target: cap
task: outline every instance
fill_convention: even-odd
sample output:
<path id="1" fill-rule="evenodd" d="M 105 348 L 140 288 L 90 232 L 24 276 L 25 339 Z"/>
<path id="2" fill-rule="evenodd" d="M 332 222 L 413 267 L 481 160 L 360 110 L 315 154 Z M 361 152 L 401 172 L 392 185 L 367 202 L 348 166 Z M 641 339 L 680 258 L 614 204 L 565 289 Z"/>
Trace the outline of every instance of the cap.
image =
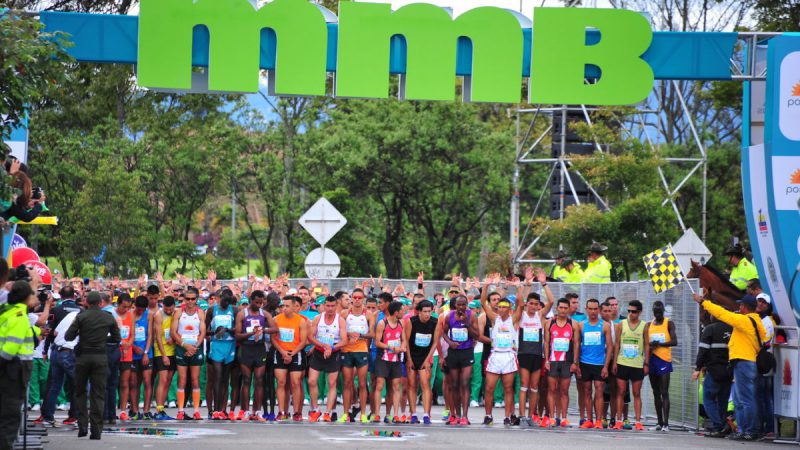
<path id="1" fill-rule="evenodd" d="M 516 295 L 509 295 L 506 297 L 510 302 L 515 303 L 517 298 Z"/>
<path id="2" fill-rule="evenodd" d="M 726 250 L 725 253 L 726 256 L 734 256 L 743 257 L 744 255 L 744 250 L 741 245 L 742 244 L 737 243 L 737 244 L 729 246 Z"/>
<path id="3" fill-rule="evenodd" d="M 323 295 L 321 295 L 316 298 L 315 303 L 316 306 L 319 306 L 325 303 L 326 297 Z"/>
<path id="4" fill-rule="evenodd" d="M 287 291 L 287 295 L 297 295 L 298 292 L 297 289 L 292 288 Z"/>
<path id="5" fill-rule="evenodd" d="M 448 291 L 448 293 L 455 292 L 455 293 L 459 293 L 461 291 L 456 287 L 451 287 Z"/>
<path id="6" fill-rule="evenodd" d="M 562 249 L 563 250 L 559 250 L 555 255 L 556 260 L 557 259 L 561 259 L 567 257 L 568 255 L 566 251 Z"/>
<path id="7" fill-rule="evenodd" d="M 607 251 L 608 247 L 598 242 L 594 241 L 593 242 L 590 247 L 590 252 L 594 252 L 603 253 Z"/>
<path id="8" fill-rule="evenodd" d="M 771 304 L 771 299 L 769 295 L 765 293 L 761 292 L 763 293 L 758 294 L 756 297 L 757 300 L 764 300 L 767 304 Z"/>
<path id="9" fill-rule="evenodd" d="M 480 308 L 481 306 L 480 302 L 476 300 L 472 300 L 474 301 L 469 302 L 468 307 L 471 308 Z"/>
<path id="10" fill-rule="evenodd" d="M 562 268 L 566 268 L 569 265 L 574 263 L 574 260 L 570 258 L 566 258 L 562 261 L 561 266 Z"/>
<path id="11" fill-rule="evenodd" d="M 747 294 L 737 301 L 737 303 L 744 304 L 749 306 L 754 307 L 757 305 L 757 300 L 754 296 Z"/>

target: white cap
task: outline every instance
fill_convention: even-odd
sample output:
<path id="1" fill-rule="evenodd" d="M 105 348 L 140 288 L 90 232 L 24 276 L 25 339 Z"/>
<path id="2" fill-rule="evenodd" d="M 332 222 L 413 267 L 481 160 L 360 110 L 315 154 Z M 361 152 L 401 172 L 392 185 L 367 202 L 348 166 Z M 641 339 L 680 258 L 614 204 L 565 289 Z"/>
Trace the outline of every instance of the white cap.
<path id="1" fill-rule="evenodd" d="M 769 295 L 765 293 L 762 292 L 756 296 L 757 300 L 764 300 L 767 304 L 771 304 L 771 299 Z"/>
<path id="2" fill-rule="evenodd" d="M 292 288 L 287 291 L 287 295 L 296 295 L 298 291 L 297 290 L 297 289 Z"/>

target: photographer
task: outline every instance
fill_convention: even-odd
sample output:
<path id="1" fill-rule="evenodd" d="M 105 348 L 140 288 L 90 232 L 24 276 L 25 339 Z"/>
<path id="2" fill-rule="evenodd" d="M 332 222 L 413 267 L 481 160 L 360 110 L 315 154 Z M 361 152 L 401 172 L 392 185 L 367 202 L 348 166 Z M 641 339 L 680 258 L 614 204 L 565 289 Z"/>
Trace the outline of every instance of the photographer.
<path id="1" fill-rule="evenodd" d="M 27 281 L 15 281 L 8 296 L 8 303 L 0 307 L 0 450 L 11 449 L 19 428 L 21 419 L 21 408 L 32 368 L 33 353 L 40 333 L 39 328 L 30 325 L 28 314 L 29 304 L 33 305 L 36 301 L 35 293 Z"/>
<path id="2" fill-rule="evenodd" d="M 19 192 L 15 197 L 8 208 L 2 212 L 1 216 L 5 219 L 9 219 L 15 217 L 21 221 L 25 222 L 29 222 L 37 218 L 44 208 L 44 204 L 46 196 L 43 190 L 39 187 L 34 188 L 30 179 L 25 173 L 19 171 L 11 175 L 13 179 L 11 186 L 19 190 Z"/>

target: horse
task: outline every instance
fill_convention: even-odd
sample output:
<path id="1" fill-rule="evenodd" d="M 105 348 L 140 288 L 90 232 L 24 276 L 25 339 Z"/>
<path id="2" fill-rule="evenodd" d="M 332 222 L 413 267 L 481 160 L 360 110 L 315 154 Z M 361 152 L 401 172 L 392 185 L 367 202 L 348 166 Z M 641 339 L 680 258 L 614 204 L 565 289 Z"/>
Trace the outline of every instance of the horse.
<path id="1" fill-rule="evenodd" d="M 702 264 L 691 259 L 691 270 L 687 273 L 687 278 L 698 278 L 700 281 L 700 285 L 704 290 L 704 296 L 711 301 L 724 307 L 729 310 L 733 311 L 738 310 L 737 300 L 741 299 L 746 294 L 730 282 L 728 278 L 712 266 Z"/>

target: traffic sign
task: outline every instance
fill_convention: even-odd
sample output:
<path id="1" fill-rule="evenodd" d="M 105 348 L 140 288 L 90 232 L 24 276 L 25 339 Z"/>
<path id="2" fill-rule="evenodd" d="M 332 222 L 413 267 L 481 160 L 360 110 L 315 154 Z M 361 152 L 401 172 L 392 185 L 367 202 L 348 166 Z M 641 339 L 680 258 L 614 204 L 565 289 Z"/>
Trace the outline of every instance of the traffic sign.
<path id="1" fill-rule="evenodd" d="M 300 225 L 321 245 L 323 246 L 337 233 L 346 225 L 347 221 L 335 207 L 326 199 L 322 197 L 310 208 L 303 215 L 299 220 Z"/>
<path id="2" fill-rule="evenodd" d="M 305 269 L 306 273 L 309 278 L 326 279 L 333 279 L 338 276 L 340 269 L 340 260 L 337 254 L 328 248 L 316 248 L 307 255 L 305 262 Z"/>

